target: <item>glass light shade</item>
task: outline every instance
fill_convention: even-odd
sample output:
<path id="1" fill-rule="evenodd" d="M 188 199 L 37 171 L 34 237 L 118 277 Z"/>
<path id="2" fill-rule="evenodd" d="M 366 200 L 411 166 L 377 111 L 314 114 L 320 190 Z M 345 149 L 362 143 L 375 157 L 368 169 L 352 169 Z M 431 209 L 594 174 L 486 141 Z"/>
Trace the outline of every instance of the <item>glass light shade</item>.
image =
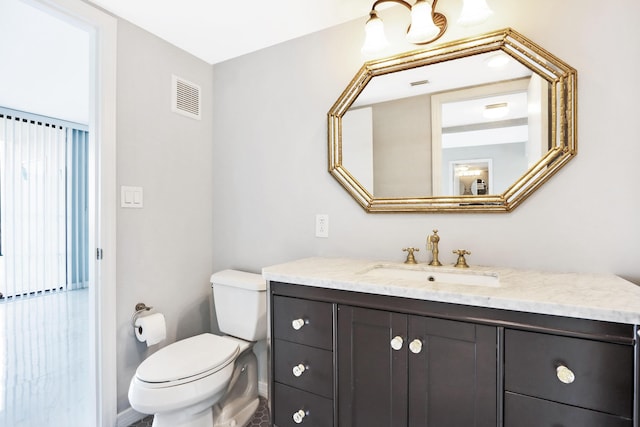
<path id="1" fill-rule="evenodd" d="M 384 25 L 381 19 L 376 16 L 378 15 L 371 15 L 365 26 L 365 41 L 361 50 L 364 55 L 367 55 L 378 52 L 383 49 L 389 44 L 384 33 Z"/>
<path id="2" fill-rule="evenodd" d="M 407 34 L 407 40 L 412 43 L 416 44 L 423 43 L 430 41 L 439 34 L 440 30 L 433 21 L 431 5 L 424 0 L 419 0 L 411 7 L 411 23 L 409 31 Z"/>
<path id="3" fill-rule="evenodd" d="M 480 23 L 489 17 L 493 12 L 488 6 L 485 0 L 464 0 L 461 14 L 457 22 L 461 25 L 472 25 Z"/>

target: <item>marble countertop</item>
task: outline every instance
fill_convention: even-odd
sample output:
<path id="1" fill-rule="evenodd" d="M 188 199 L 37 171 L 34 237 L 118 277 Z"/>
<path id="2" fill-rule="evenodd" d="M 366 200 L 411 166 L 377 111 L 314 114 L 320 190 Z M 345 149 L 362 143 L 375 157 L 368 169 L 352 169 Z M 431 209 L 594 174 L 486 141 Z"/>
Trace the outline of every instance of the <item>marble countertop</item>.
<path id="1" fill-rule="evenodd" d="M 455 268 L 451 266 L 431 267 L 425 264 L 410 266 L 402 263 L 340 258 L 318 258 L 303 259 L 264 268 L 262 274 L 266 280 L 333 289 L 484 307 L 632 324 L 640 324 L 640 287 L 615 275 L 608 274 L 556 273 L 488 267 Z M 481 285 L 430 282 L 426 279 L 430 273 L 437 274 L 438 272 L 470 275 L 478 277 L 486 276 L 498 278 L 499 284 Z M 414 276 L 415 272 L 403 274 L 406 270 L 425 270 L 425 280 L 418 280 Z M 372 274 L 383 271 L 388 272 L 398 271 L 400 277 L 386 277 L 394 274 Z"/>

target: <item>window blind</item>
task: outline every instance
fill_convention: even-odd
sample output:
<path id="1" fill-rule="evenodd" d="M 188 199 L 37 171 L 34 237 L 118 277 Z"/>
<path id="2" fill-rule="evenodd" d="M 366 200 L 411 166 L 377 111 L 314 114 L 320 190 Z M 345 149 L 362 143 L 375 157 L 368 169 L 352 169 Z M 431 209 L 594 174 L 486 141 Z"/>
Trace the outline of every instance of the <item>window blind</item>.
<path id="1" fill-rule="evenodd" d="M 87 131 L 69 123 L 9 110 L 0 110 L 0 237 L 2 248 L 0 260 L 0 292 L 6 297 L 38 294 L 47 291 L 73 289 L 85 287 L 88 274 L 87 185 Z"/>

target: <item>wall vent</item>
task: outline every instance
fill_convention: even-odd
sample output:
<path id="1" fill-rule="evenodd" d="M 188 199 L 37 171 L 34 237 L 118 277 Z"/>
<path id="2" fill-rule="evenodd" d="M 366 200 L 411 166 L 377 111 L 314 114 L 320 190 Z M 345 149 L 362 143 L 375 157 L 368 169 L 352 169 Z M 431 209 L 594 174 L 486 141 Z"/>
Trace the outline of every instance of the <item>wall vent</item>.
<path id="1" fill-rule="evenodd" d="M 201 118 L 201 87 L 177 76 L 173 75 L 172 78 L 172 111 L 192 118 L 200 120 Z"/>

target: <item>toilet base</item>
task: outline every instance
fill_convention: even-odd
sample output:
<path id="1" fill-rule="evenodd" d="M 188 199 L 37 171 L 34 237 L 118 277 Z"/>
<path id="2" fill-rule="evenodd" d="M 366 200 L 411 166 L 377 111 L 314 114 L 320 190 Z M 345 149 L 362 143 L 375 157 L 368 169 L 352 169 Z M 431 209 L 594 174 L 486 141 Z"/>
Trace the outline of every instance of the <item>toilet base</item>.
<path id="1" fill-rule="evenodd" d="M 213 418 L 212 405 L 221 396 L 217 394 L 215 397 L 199 404 L 194 408 L 189 411 L 182 410 L 171 412 L 156 413 L 154 416 L 152 427 L 213 427 Z"/>
<path id="2" fill-rule="evenodd" d="M 218 420 L 214 423 L 214 427 L 243 427 L 247 425 L 252 418 L 256 411 L 259 405 L 259 398 L 257 398 L 246 406 L 239 410 L 232 419 L 222 420 Z"/>
<path id="3" fill-rule="evenodd" d="M 229 384 L 225 395 L 213 408 L 214 427 L 242 427 L 246 426 L 259 406 L 257 368 L 257 359 L 251 347 L 242 353 L 237 359 L 233 375 Z"/>
<path id="4" fill-rule="evenodd" d="M 167 412 L 155 413 L 152 427 L 243 427 L 248 424 L 259 405 L 257 371 L 257 359 L 250 346 L 235 361 L 232 376 L 227 388 L 206 400 L 188 408 Z"/>

